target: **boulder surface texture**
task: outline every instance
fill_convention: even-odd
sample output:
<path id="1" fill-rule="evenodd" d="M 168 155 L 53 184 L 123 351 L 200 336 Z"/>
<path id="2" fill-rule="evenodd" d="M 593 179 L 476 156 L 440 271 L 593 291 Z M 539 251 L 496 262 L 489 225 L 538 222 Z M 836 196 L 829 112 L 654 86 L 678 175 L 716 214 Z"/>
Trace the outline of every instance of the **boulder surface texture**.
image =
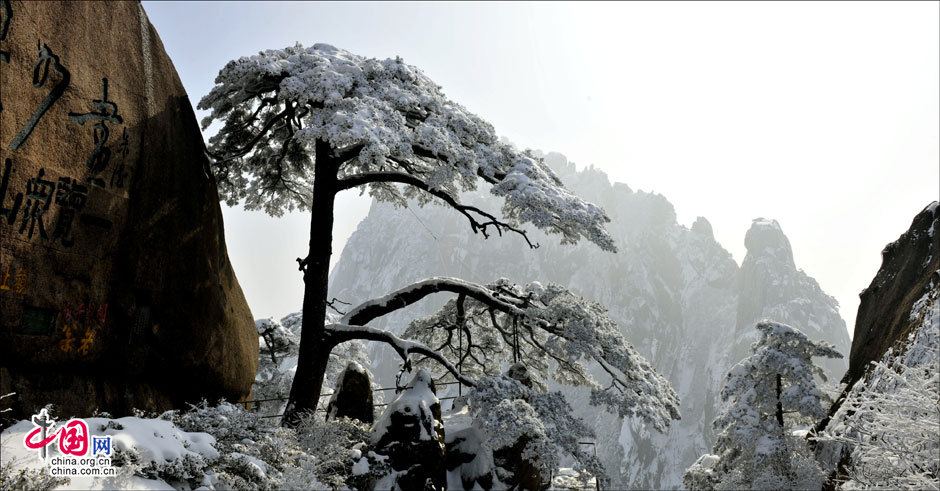
<path id="1" fill-rule="evenodd" d="M 337 379 L 336 387 L 327 407 L 326 420 L 345 417 L 358 420 L 364 423 L 372 424 L 374 420 L 374 413 L 372 385 L 369 375 L 358 363 L 351 361 Z"/>
<path id="2" fill-rule="evenodd" d="M 258 341 L 250 311 L 228 259 L 216 186 L 209 172 L 202 138 L 191 104 L 173 66 L 139 2 L 56 1 L 34 2 L 0 0 L 0 279 L 0 393 L 17 392 L 2 405 L 14 409 L 13 417 L 26 417 L 49 402 L 55 404 L 58 416 L 89 415 L 95 408 L 120 416 L 135 408 L 154 410 L 186 407 L 186 402 L 245 399 L 257 369 Z"/>
<path id="3" fill-rule="evenodd" d="M 929 289 L 940 283 L 940 209 L 937 202 L 933 202 L 916 215 L 907 231 L 896 240 L 885 247 L 882 252 L 882 265 L 872 282 L 860 295 L 860 302 L 850 356 L 849 368 L 842 382 L 847 383 L 849 387 L 862 377 L 872 361 L 879 361 L 887 351 L 906 338 L 915 323 L 910 318 L 911 308 Z"/>

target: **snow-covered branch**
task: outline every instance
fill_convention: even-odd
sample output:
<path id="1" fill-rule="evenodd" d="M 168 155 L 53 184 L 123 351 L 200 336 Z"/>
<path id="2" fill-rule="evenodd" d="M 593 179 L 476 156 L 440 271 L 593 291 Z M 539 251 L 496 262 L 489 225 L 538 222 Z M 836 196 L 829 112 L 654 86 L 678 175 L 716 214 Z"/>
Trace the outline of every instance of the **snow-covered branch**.
<path id="1" fill-rule="evenodd" d="M 337 344 L 353 340 L 366 340 L 386 343 L 394 349 L 405 362 L 410 354 L 420 354 L 432 359 L 443 366 L 463 384 L 472 387 L 476 385 L 475 381 L 463 376 L 458 369 L 439 353 L 423 343 L 402 339 L 390 332 L 367 326 L 351 325 L 339 323 L 326 325 L 325 329 L 329 340 Z"/>
<path id="2" fill-rule="evenodd" d="M 490 289 L 482 285 L 451 277 L 432 277 L 412 284 L 381 297 L 364 302 L 351 310 L 341 319 L 342 324 L 363 325 L 374 319 L 405 307 L 414 303 L 433 293 L 444 292 L 463 294 L 499 311 L 521 316 L 526 314 L 511 299 L 501 298 Z"/>
<path id="3" fill-rule="evenodd" d="M 376 183 L 399 183 L 408 185 L 421 190 L 440 199 L 467 218 L 474 233 L 482 233 L 485 238 L 489 238 L 488 228 L 493 227 L 501 237 L 504 229 L 513 232 L 521 236 L 532 249 L 537 248 L 539 244 L 533 244 L 525 231 L 500 220 L 493 215 L 476 207 L 462 204 L 449 192 L 445 190 L 432 188 L 426 181 L 411 174 L 403 172 L 386 171 L 388 172 L 366 172 L 357 174 L 339 179 L 339 191 L 348 190 L 359 186 Z"/>

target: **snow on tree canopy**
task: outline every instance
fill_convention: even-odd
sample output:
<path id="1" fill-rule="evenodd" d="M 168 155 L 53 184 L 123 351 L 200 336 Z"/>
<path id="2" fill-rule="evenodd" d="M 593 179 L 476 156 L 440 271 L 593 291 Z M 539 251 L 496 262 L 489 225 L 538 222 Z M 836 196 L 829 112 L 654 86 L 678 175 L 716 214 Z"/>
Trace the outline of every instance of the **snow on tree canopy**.
<path id="1" fill-rule="evenodd" d="M 798 329 L 782 324 L 765 320 L 755 326 L 762 335 L 752 346 L 752 354 L 734 366 L 728 374 L 720 395 L 726 406 L 712 424 L 719 433 L 712 451 L 719 459 L 700 460 L 688 469 L 684 477 L 685 485 L 693 489 L 798 489 L 819 488 L 823 474 L 809 452 L 804 439 L 792 436 L 792 422 L 811 423 L 827 415 L 823 402 L 829 398 L 815 385 L 814 374 L 825 380 L 822 370 L 811 361 L 814 356 L 842 358 L 833 346 L 825 342 L 812 342 Z"/>
<path id="2" fill-rule="evenodd" d="M 212 164 L 222 198 L 231 206 L 244 199 L 245 209 L 263 209 L 276 217 L 285 210 L 310 209 L 313 184 L 317 142 L 328 144 L 331 159 L 337 161 L 340 190 L 368 184 L 372 197 L 404 205 L 407 198 L 416 197 L 424 204 L 442 193 L 456 199 L 458 191 L 475 189 L 479 178 L 492 185 L 491 192 L 504 198 L 503 214 L 516 226 L 526 222 L 549 232 L 561 234 L 563 243 L 574 243 L 583 237 L 612 252 L 616 247 L 603 226 L 610 220 L 602 209 L 570 193 L 552 171 L 529 152 L 521 152 L 499 141 L 491 124 L 446 98 L 440 88 L 420 70 L 398 59 L 370 59 L 321 43 L 308 48 L 299 46 L 267 51 L 228 62 L 216 79 L 216 86 L 200 102 L 198 108 L 212 110 L 202 123 L 205 130 L 214 119 L 224 122 L 222 129 L 209 140 L 209 151 L 216 157 Z M 403 191 L 395 184 L 409 184 Z"/>
<path id="3" fill-rule="evenodd" d="M 567 385 L 587 386 L 591 388 L 591 402 L 621 416 L 638 416 L 662 432 L 672 419 L 679 419 L 677 395 L 669 383 L 626 340 L 603 306 L 575 295 L 562 285 L 533 282 L 524 287 L 501 279 L 481 287 L 478 295 L 449 301 L 437 314 L 411 322 L 403 336 L 434 346 L 441 346 L 440 351 L 449 358 L 459 360 L 464 375 L 474 378 L 499 375 L 502 363 L 517 361 L 539 374 Z M 591 376 L 585 362 L 596 361 L 612 380 L 603 386 Z M 460 282 L 453 279 L 437 278 L 425 281 Z"/>
<path id="4" fill-rule="evenodd" d="M 826 416 L 826 411 L 821 402 L 826 396 L 817 386 L 813 378 L 814 374 L 825 380 L 822 369 L 812 362 L 811 357 L 842 358 L 841 354 L 829 343 L 811 341 L 798 329 L 777 322 L 761 321 L 756 327 L 761 333 L 761 338 L 752 346 L 753 354 L 733 367 L 729 373 L 721 393 L 722 400 L 730 401 L 729 407 L 715 420 L 715 426 L 735 434 L 738 440 L 745 441 L 754 436 L 754 432 L 761 423 L 772 419 L 778 404 L 776 376 L 780 376 L 783 384 L 779 398 L 783 411 L 818 419 Z"/>

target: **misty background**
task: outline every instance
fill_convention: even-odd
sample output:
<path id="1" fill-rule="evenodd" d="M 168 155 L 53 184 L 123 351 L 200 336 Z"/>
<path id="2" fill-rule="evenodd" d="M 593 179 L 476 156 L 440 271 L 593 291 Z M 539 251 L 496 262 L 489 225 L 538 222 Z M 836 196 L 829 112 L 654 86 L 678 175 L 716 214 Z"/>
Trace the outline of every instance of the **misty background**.
<path id="1" fill-rule="evenodd" d="M 679 223 L 689 227 L 699 215 L 710 221 L 716 239 L 740 265 L 745 253 L 743 238 L 754 217 L 776 218 L 791 240 L 795 262 L 840 302 L 840 313 L 852 332 L 860 290 L 868 285 L 881 263 L 880 250 L 907 229 L 913 216 L 940 193 L 940 4 L 934 2 L 582 3 L 443 3 L 143 2 L 195 106 L 226 62 L 265 49 L 322 42 L 378 59 L 397 56 L 420 68 L 452 98 L 494 125 L 497 132 L 520 147 L 561 152 L 580 167 L 594 166 L 634 189 L 663 194 L 674 205 Z M 255 317 L 281 316 L 300 309 L 303 289 L 294 258 L 306 255 L 310 215 L 297 212 L 280 218 L 223 207 L 228 253 Z M 335 264 L 345 242 L 369 209 L 369 199 L 350 192 L 339 197 L 333 247 Z"/>

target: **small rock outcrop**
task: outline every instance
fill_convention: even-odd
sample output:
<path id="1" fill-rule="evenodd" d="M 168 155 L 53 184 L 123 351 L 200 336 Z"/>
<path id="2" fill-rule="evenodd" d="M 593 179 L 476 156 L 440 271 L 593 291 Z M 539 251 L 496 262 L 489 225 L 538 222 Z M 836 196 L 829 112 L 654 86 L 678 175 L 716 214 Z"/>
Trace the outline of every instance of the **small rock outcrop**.
<path id="1" fill-rule="evenodd" d="M 334 392 L 328 404 L 326 420 L 344 417 L 358 420 L 364 423 L 372 424 L 374 420 L 374 411 L 371 379 L 365 369 L 358 363 L 350 361 L 344 371 L 338 376 Z"/>
<path id="2" fill-rule="evenodd" d="M 940 213 L 938 209 L 938 202 L 934 201 L 920 212 L 913 220 L 909 229 L 896 240 L 885 247 L 882 252 L 883 263 L 881 267 L 869 286 L 861 293 L 850 357 L 849 368 L 842 381 L 850 386 L 864 375 L 865 371 L 872 361 L 880 360 L 885 353 L 908 334 L 913 324 L 909 317 L 913 305 L 933 286 L 940 284 Z"/>
<path id="3" fill-rule="evenodd" d="M 186 407 L 186 403 L 226 398 L 232 401 L 247 398 L 258 364 L 258 339 L 246 301 L 228 259 L 216 186 L 209 173 L 202 137 L 190 101 L 140 2 L 0 1 L 0 250 L 0 393 L 17 392 L 13 416 L 27 419 L 36 409 L 53 402 L 61 415 L 89 415 L 97 408 L 119 416 L 137 408 L 155 411 Z"/>
<path id="4" fill-rule="evenodd" d="M 446 482 L 446 453 L 445 436 L 440 405 L 431 375 L 424 369 L 418 371 L 398 397 L 389 406 L 372 428 L 372 442 L 376 453 L 387 455 L 393 470 L 401 472 L 394 483 L 380 482 L 376 487 L 390 487 L 396 483 L 400 489 L 444 489 Z"/>

